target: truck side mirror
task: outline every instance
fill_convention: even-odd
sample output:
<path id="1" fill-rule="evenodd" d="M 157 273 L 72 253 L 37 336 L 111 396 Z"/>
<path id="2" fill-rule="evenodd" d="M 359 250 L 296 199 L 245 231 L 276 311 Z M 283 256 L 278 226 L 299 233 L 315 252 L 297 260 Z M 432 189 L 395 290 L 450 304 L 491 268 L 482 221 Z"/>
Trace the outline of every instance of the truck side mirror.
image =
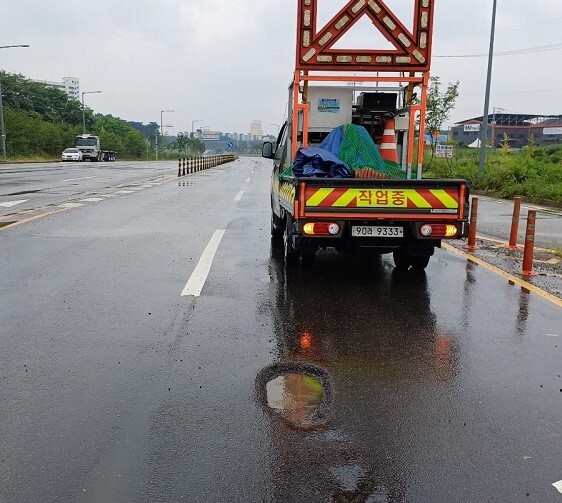
<path id="1" fill-rule="evenodd" d="M 270 142 L 264 142 L 263 146 L 262 147 L 262 157 L 269 159 L 273 159 L 274 157 L 273 144 Z"/>

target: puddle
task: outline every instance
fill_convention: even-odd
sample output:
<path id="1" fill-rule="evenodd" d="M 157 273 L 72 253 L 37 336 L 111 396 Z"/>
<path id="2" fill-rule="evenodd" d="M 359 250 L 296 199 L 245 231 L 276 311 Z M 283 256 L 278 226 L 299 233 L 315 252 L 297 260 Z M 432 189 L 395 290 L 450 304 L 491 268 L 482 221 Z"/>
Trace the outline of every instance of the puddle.
<path id="1" fill-rule="evenodd" d="M 311 376 L 300 374 L 286 374 L 277 377 L 268 382 L 266 386 L 267 402 L 269 407 L 293 423 L 310 420 L 322 405 L 325 399 L 325 394 L 322 382 Z"/>
<path id="2" fill-rule="evenodd" d="M 326 371 L 314 365 L 297 362 L 286 362 L 269 366 L 262 370 L 258 375 L 256 380 L 257 396 L 262 405 L 268 412 L 285 420 L 290 426 L 301 429 L 317 428 L 325 424 L 331 404 L 331 388 L 329 375 Z"/>

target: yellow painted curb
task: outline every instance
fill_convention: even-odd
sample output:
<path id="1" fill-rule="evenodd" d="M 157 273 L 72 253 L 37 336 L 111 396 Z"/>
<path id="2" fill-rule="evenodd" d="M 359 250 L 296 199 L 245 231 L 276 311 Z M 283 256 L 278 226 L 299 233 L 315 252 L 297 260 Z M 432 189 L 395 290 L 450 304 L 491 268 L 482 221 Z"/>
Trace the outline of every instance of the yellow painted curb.
<path id="1" fill-rule="evenodd" d="M 549 301 L 557 306 L 562 308 L 562 299 L 541 289 L 522 279 L 506 272 L 501 269 L 486 262 L 468 253 L 462 251 L 446 243 L 442 243 L 442 248 L 446 250 L 461 256 L 472 262 L 477 264 L 517 285 L 518 285 L 538 295 L 544 299 Z"/>

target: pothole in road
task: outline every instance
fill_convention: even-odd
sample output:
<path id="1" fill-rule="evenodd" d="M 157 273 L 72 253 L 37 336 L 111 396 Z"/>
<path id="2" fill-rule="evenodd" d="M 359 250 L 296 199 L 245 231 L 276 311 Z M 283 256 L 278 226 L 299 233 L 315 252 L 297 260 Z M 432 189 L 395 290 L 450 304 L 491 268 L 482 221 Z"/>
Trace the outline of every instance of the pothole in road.
<path id="1" fill-rule="evenodd" d="M 256 381 L 258 399 L 267 411 L 284 419 L 290 426 L 300 429 L 309 429 L 321 427 L 326 423 L 332 400 L 332 395 L 329 374 L 323 369 L 311 364 L 296 362 L 286 362 L 272 365 L 265 368 L 258 375 Z"/>

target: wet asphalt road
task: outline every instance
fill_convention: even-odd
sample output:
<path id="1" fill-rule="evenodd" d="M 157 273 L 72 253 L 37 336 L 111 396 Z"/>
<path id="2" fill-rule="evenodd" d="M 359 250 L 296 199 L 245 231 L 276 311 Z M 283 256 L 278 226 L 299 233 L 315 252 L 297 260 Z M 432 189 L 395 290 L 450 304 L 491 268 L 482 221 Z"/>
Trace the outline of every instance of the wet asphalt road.
<path id="1" fill-rule="evenodd" d="M 48 207 L 71 201 L 78 201 L 89 196 L 95 196 L 113 188 L 124 187 L 161 176 L 173 175 L 178 163 L 169 161 L 151 162 L 127 161 L 118 161 L 114 162 L 75 162 L 0 164 L 0 220 L 6 215 Z"/>
<path id="2" fill-rule="evenodd" d="M 0 501 L 13 502 L 348 502 L 561 502 L 562 495 L 551 485 L 562 478 L 562 318 L 560 308 L 451 253 L 439 250 L 424 274 L 395 274 L 390 258 L 356 258 L 329 252 L 320 254 L 311 270 L 286 270 L 269 242 L 269 161 L 242 159 L 228 165 L 0 231 L 2 276 L 0 291 Z M 304 431 L 291 428 L 257 399 L 256 376 L 265 365 L 286 361 L 313 362 L 330 372 L 334 399 L 327 424 L 316 430 Z M 181 292 L 216 229 L 226 229 L 200 297 L 181 297 Z"/>
<path id="3" fill-rule="evenodd" d="M 557 249 L 562 249 L 562 209 L 556 208 L 551 208 L 534 204 L 522 203 L 519 222 L 517 243 L 525 243 L 526 223 L 529 209 L 537 210 L 536 219 L 535 241 L 536 246 Z M 477 230 L 478 234 L 490 237 L 499 238 L 509 242 L 514 202 L 479 195 L 479 206 Z"/>

